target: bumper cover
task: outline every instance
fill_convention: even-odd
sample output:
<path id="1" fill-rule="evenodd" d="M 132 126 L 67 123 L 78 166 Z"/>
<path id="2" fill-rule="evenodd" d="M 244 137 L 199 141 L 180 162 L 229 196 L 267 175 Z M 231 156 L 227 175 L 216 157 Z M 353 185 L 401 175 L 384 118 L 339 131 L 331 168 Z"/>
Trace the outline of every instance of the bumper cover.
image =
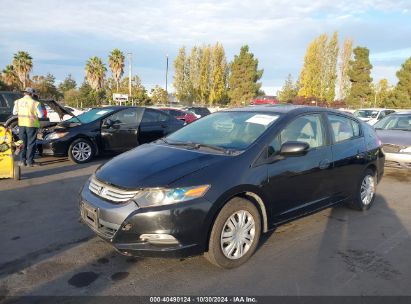
<path id="1" fill-rule="evenodd" d="M 81 193 L 80 209 L 82 220 L 100 237 L 109 243 L 121 253 L 127 255 L 145 257 L 184 257 L 196 255 L 203 253 L 206 247 L 209 224 L 207 218 L 212 204 L 203 198 L 184 203 L 148 208 L 140 208 L 133 202 L 122 204 L 117 204 L 109 202 L 89 191 L 87 182 Z M 160 244 L 155 244 L 140 237 L 145 234 L 168 235 L 174 237 L 176 242 Z M 91 214 L 88 218 L 84 208 L 89 209 Z M 95 217 L 95 222 L 89 219 Z"/>
<path id="2" fill-rule="evenodd" d="M 411 154 L 407 153 L 389 153 L 385 152 L 385 166 L 389 167 L 400 168 L 411 169 Z"/>

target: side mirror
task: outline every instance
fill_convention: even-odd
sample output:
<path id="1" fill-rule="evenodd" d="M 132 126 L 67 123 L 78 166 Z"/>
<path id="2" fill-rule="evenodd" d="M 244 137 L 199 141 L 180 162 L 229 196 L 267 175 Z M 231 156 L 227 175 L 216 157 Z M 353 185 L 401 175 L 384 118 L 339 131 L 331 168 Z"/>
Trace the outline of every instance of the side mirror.
<path id="1" fill-rule="evenodd" d="M 103 124 L 103 127 L 108 128 L 112 128 L 114 124 L 114 121 L 110 119 L 106 119 Z"/>
<path id="2" fill-rule="evenodd" d="M 280 152 L 279 154 L 283 156 L 300 156 L 306 154 L 309 148 L 309 144 L 305 143 L 306 142 L 293 141 L 289 141 L 284 143 L 281 147 Z"/>

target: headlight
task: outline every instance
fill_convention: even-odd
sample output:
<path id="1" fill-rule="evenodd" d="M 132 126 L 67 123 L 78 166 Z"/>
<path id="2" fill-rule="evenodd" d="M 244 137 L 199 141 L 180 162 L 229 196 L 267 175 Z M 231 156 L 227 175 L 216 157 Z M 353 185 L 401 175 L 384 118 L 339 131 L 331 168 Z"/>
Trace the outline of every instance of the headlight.
<path id="1" fill-rule="evenodd" d="M 49 134 L 48 133 L 45 137 L 45 140 L 49 140 L 58 139 L 63 137 L 68 133 L 66 132 L 54 132 Z"/>
<path id="2" fill-rule="evenodd" d="M 411 146 L 408 147 L 400 150 L 401 153 L 411 153 Z"/>
<path id="3" fill-rule="evenodd" d="M 143 190 L 137 194 L 134 198 L 135 203 L 141 207 L 165 205 L 177 203 L 187 201 L 204 196 L 210 187 L 209 185 L 203 185 L 201 186 L 189 187 L 169 189 L 147 189 Z"/>

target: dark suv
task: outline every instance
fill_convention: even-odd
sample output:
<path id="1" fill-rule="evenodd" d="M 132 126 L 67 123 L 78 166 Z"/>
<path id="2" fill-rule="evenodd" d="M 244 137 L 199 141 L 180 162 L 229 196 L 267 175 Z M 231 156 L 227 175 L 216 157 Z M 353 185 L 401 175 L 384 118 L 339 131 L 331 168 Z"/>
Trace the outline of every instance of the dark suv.
<path id="1" fill-rule="evenodd" d="M 15 101 L 23 97 L 23 93 L 12 91 L 0 91 L 0 123 L 8 127 L 10 127 L 15 130 L 13 131 L 16 135 L 18 132 L 17 127 L 18 117 L 13 114 L 13 110 Z M 47 116 L 47 111 L 45 106 L 48 106 L 58 113 L 60 117 L 63 117 L 65 114 L 72 115 L 71 113 L 54 100 L 40 100 L 40 103 L 43 109 L 43 118 L 39 119 L 41 128 L 49 127 L 51 125 L 48 117 Z"/>

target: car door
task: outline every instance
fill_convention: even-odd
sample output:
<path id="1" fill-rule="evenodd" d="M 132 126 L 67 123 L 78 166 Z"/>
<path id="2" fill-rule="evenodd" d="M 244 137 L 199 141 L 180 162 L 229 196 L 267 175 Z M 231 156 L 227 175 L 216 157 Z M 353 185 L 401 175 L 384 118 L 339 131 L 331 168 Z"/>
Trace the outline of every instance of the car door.
<path id="1" fill-rule="evenodd" d="M 7 120 L 11 115 L 11 111 L 6 100 L 5 99 L 1 93 L 0 96 L 0 122 L 6 122 Z"/>
<path id="2" fill-rule="evenodd" d="M 342 199 L 348 197 L 354 192 L 361 174 L 363 173 L 366 154 L 366 148 L 360 125 L 357 121 L 346 116 L 328 113 L 327 118 L 333 145 L 332 146 L 334 169 L 336 179 L 334 187 L 334 196 L 338 199 Z"/>
<path id="3" fill-rule="evenodd" d="M 141 109 L 137 108 L 128 108 L 117 112 L 107 117 L 102 121 L 101 130 L 101 135 L 103 146 L 105 150 L 114 151 L 120 152 L 129 150 L 135 147 L 139 144 L 138 139 L 138 129 L 139 121 L 141 118 Z"/>
<path id="4" fill-rule="evenodd" d="M 161 111 L 147 108 L 144 111 L 141 122 L 139 126 L 139 143 L 141 144 L 151 142 L 157 139 L 164 137 L 168 132 L 170 120 L 171 117 L 167 114 Z"/>
<path id="5" fill-rule="evenodd" d="M 332 152 L 327 135 L 325 124 L 325 116 L 319 113 L 313 113 L 300 116 L 291 121 L 288 125 L 283 128 L 275 138 L 268 146 L 268 163 L 267 167 L 268 177 L 268 182 L 265 187 L 272 204 L 273 219 L 277 222 L 281 222 L 297 216 L 303 213 L 317 209 L 330 203 L 332 192 Z M 305 142 L 309 145 L 309 149 L 304 155 L 283 157 L 279 155 L 282 144 L 291 141 Z"/>

